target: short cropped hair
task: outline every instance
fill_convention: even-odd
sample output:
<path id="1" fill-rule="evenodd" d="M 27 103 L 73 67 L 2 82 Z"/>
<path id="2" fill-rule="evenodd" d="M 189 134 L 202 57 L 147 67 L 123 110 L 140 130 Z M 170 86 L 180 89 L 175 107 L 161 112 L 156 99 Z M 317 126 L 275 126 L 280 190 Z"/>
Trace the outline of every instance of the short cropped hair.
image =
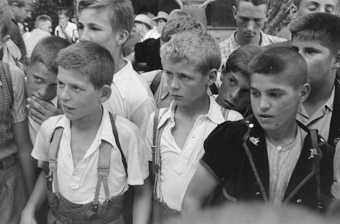
<path id="1" fill-rule="evenodd" d="M 9 6 L 6 1 L 0 1 L 0 26 L 1 34 L 0 38 L 2 38 L 6 35 L 8 34 L 11 23 L 11 10 Z"/>
<path id="2" fill-rule="evenodd" d="M 7 0 L 8 4 L 10 5 L 14 3 L 16 3 L 20 8 L 25 6 L 26 5 L 26 1 L 28 0 Z"/>
<path id="3" fill-rule="evenodd" d="M 56 59 L 57 56 L 60 50 L 70 45 L 70 44 L 67 40 L 57 36 L 49 36 L 40 40 L 36 45 L 33 50 L 30 61 L 30 66 L 31 66 L 36 63 L 39 62 L 45 65 L 48 70 L 56 74 L 57 76 L 58 70 L 58 65 Z"/>
<path id="4" fill-rule="evenodd" d="M 79 3 L 78 9 L 78 13 L 79 13 L 84 9 L 90 8 L 93 9 L 105 9 L 109 10 L 110 19 L 111 21 L 113 31 L 118 30 L 126 30 L 130 33 L 133 28 L 134 24 L 134 19 L 133 8 L 132 4 L 130 0 L 80 0 Z"/>
<path id="5" fill-rule="evenodd" d="M 115 67 L 113 59 L 109 51 L 105 48 L 94 42 L 85 41 L 74 44 L 60 51 L 58 55 L 57 60 L 59 66 L 66 70 L 70 70 L 75 71 L 82 75 L 86 76 L 93 85 L 95 89 L 99 89 L 106 85 L 110 86 L 113 80 L 113 75 Z"/>
<path id="6" fill-rule="evenodd" d="M 224 75 L 230 72 L 240 72 L 249 79 L 250 71 L 248 65 L 251 60 L 257 55 L 262 52 L 263 52 L 263 48 L 261 46 L 253 44 L 248 44 L 243 46 L 242 46 L 237 49 L 230 54 L 226 63 L 223 67 L 222 71 L 222 75 Z"/>
<path id="7" fill-rule="evenodd" d="M 167 22 L 164 27 L 160 38 L 161 38 L 162 41 L 166 43 L 167 42 L 170 40 L 172 35 L 177 34 L 186 30 L 200 30 L 205 31 L 206 29 L 204 25 L 196 20 L 190 17 L 181 17 L 183 18 L 174 19 Z"/>
<path id="8" fill-rule="evenodd" d="M 219 46 L 215 40 L 208 32 L 200 30 L 187 30 L 173 36 L 170 41 L 162 46 L 160 52 L 161 58 L 169 61 L 174 64 L 179 63 L 185 63 L 196 66 L 196 71 L 203 75 L 207 75 L 211 69 L 218 69 L 220 65 L 221 61 L 220 49 Z"/>
<path id="9" fill-rule="evenodd" d="M 63 15 L 69 18 L 70 18 L 71 15 L 70 10 L 66 9 L 60 9 L 62 10 L 58 10 L 58 15 Z"/>
<path id="10" fill-rule="evenodd" d="M 268 7 L 268 0 L 235 0 L 235 7 L 237 8 L 240 2 L 242 1 L 247 2 L 251 2 L 253 5 L 258 6 L 264 4 Z"/>
<path id="11" fill-rule="evenodd" d="M 171 11 L 168 18 L 168 21 L 175 19 L 181 18 L 184 17 L 191 17 L 189 13 L 180 9 L 175 9 Z"/>
<path id="12" fill-rule="evenodd" d="M 292 88 L 296 90 L 302 86 L 307 82 L 307 74 L 308 76 L 307 64 L 302 55 L 290 48 L 286 47 L 277 47 L 266 50 L 258 55 L 249 63 L 250 75 L 251 76 L 256 73 L 258 74 L 272 76 L 278 76 L 283 78 L 288 81 Z"/>
<path id="13" fill-rule="evenodd" d="M 300 18 L 299 18 L 292 22 L 290 26 L 290 30 L 292 34 L 292 39 L 298 39 L 303 41 L 310 40 L 315 41 L 319 41 L 321 45 L 322 45 L 330 50 L 332 54 L 339 52 L 340 48 L 340 19 L 338 16 L 326 13 L 313 13 Z"/>
<path id="14" fill-rule="evenodd" d="M 52 20 L 50 16 L 43 14 L 39 16 L 38 16 L 35 21 L 35 28 L 38 28 L 39 26 L 40 21 L 47 22 L 45 21 L 50 21 L 52 24 Z"/>

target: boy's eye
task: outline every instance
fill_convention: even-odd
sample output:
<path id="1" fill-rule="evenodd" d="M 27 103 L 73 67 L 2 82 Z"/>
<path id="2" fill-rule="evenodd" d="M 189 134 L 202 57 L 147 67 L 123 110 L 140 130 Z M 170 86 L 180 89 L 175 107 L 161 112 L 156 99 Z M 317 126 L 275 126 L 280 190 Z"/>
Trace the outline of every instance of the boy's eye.
<path id="1" fill-rule="evenodd" d="M 251 95 L 254 97 L 256 97 L 260 96 L 260 93 L 255 91 L 251 91 Z"/>
<path id="2" fill-rule="evenodd" d="M 41 83 L 42 81 L 42 79 L 40 77 L 34 76 L 34 78 L 36 82 L 37 83 Z"/>
<path id="3" fill-rule="evenodd" d="M 236 85 L 236 81 L 233 79 L 229 78 L 229 82 L 231 86 L 235 86 Z"/>
<path id="4" fill-rule="evenodd" d="M 282 95 L 279 93 L 270 93 L 270 96 L 274 98 L 278 98 Z"/>
<path id="5" fill-rule="evenodd" d="M 331 13 L 335 11 L 333 10 L 335 10 L 333 6 L 327 6 L 325 10 L 327 13 Z"/>
<path id="6" fill-rule="evenodd" d="M 64 85 L 65 84 L 60 81 L 58 81 L 57 84 L 58 87 L 63 87 Z"/>
<path id="7" fill-rule="evenodd" d="M 77 86 L 73 86 L 72 88 L 77 92 L 81 91 L 81 89 Z"/>
<path id="8" fill-rule="evenodd" d="M 164 70 L 164 74 L 169 77 L 173 76 L 172 75 L 172 73 L 165 71 Z"/>
<path id="9" fill-rule="evenodd" d="M 309 5 L 307 8 L 309 9 L 307 10 L 313 11 L 317 9 L 317 6 L 314 4 Z"/>
<path id="10" fill-rule="evenodd" d="M 313 49 L 306 49 L 305 53 L 311 56 L 312 56 L 317 52 Z"/>

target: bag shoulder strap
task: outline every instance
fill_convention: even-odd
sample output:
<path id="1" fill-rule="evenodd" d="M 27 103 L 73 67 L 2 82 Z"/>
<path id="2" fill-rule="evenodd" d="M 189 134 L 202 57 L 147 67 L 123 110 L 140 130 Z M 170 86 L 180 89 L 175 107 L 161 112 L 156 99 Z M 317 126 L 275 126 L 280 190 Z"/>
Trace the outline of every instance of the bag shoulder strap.
<path id="1" fill-rule="evenodd" d="M 120 144 L 118 132 L 115 124 L 116 116 L 115 114 L 109 113 L 112 127 L 113 132 L 116 143 L 117 146 L 121 154 L 121 156 L 123 164 L 126 174 L 127 177 L 128 175 L 127 164 L 126 159 L 122 150 L 122 148 Z"/>
<path id="2" fill-rule="evenodd" d="M 315 129 L 310 129 L 310 133 L 311 137 L 312 149 L 310 150 L 315 150 L 313 157 L 314 167 L 316 177 L 317 189 L 317 208 L 318 210 L 322 209 L 322 199 L 320 181 L 320 161 L 322 158 L 322 153 L 319 147 L 318 140 L 317 130 Z"/>
<path id="3" fill-rule="evenodd" d="M 9 65 L 6 63 L 2 61 L 1 62 L 2 66 L 4 71 L 7 83 L 11 98 L 11 107 L 12 107 L 14 100 L 13 88 L 11 74 L 10 75 Z"/>
<path id="4" fill-rule="evenodd" d="M 151 92 L 152 90 L 153 95 L 155 94 L 160 84 L 161 79 L 163 72 L 163 70 L 161 70 L 161 71 L 157 73 L 152 82 L 150 86 Z"/>

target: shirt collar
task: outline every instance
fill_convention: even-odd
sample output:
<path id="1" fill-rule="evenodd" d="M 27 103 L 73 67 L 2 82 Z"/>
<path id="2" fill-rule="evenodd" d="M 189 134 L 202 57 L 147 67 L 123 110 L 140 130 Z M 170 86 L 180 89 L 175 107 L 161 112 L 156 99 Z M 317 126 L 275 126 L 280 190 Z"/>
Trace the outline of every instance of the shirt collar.
<path id="1" fill-rule="evenodd" d="M 232 41 L 234 46 L 238 48 L 241 47 L 236 41 L 235 36 L 237 32 L 237 30 L 235 31 L 234 32 L 231 37 L 231 41 Z M 264 43 L 264 39 L 267 38 L 261 30 L 260 33 L 260 44 L 258 45 L 263 46 L 262 43 Z"/>
<path id="2" fill-rule="evenodd" d="M 209 99 L 209 109 L 208 113 L 204 115 L 201 115 L 197 118 L 202 117 L 207 117 L 210 121 L 214 123 L 219 124 L 225 121 L 221 111 L 221 108 L 216 102 L 212 96 L 210 96 Z M 172 122 L 174 122 L 174 115 L 175 109 L 177 105 L 176 105 L 175 101 L 172 101 L 168 110 L 162 115 L 163 111 L 160 111 L 161 119 L 158 126 L 158 129 L 163 125 L 169 120 Z"/>
<path id="3" fill-rule="evenodd" d="M 103 108 L 103 114 L 102 118 L 101 123 L 98 129 L 95 140 L 99 139 L 99 140 L 108 142 L 110 144 L 114 147 L 116 147 L 116 145 L 113 133 L 111 122 L 108 111 L 105 107 L 101 107 Z M 70 120 L 64 115 L 62 115 L 60 119 L 57 121 L 55 129 L 56 128 L 60 127 L 64 128 L 64 133 L 65 131 L 65 130 L 70 131 Z"/>

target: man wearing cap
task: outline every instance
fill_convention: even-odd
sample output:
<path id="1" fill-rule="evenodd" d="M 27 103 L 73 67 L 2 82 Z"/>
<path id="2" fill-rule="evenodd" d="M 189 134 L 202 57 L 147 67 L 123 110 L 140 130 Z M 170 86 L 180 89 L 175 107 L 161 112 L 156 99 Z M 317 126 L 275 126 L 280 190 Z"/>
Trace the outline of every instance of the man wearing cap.
<path id="1" fill-rule="evenodd" d="M 151 19 L 147 16 L 143 14 L 140 14 L 136 16 L 134 22 L 134 31 L 138 34 L 140 35 L 142 41 L 147 40 L 145 39 L 153 38 L 155 39 L 160 37 L 160 35 L 155 28 L 154 30 L 153 28 Z"/>
<path id="2" fill-rule="evenodd" d="M 35 0 L 8 0 L 8 3 L 10 7 L 12 13 L 12 17 L 11 24 L 9 31 L 10 39 L 17 45 L 20 50 L 21 54 L 21 60 L 25 57 L 27 53 L 26 51 L 26 47 L 18 25 L 18 22 L 23 23 L 27 18 L 31 18 L 32 10 L 33 12 Z"/>
<path id="3" fill-rule="evenodd" d="M 152 20 L 156 22 L 157 26 L 157 30 L 159 34 L 161 34 L 164 27 L 168 20 L 169 15 L 165 12 L 163 11 L 159 11 L 156 17 L 152 19 Z"/>

